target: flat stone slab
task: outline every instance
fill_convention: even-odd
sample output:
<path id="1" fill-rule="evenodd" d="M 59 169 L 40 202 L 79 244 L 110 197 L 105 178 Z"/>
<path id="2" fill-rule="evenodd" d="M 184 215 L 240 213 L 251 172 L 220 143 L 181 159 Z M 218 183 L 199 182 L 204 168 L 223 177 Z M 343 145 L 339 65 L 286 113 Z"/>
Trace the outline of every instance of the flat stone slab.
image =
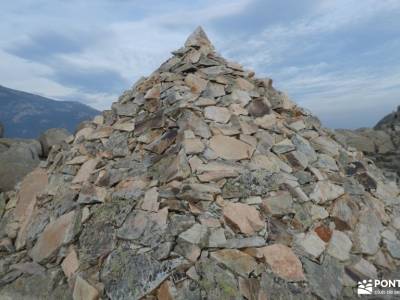
<path id="1" fill-rule="evenodd" d="M 127 250 L 117 249 L 110 254 L 105 263 L 100 275 L 101 279 L 105 286 L 105 291 L 108 297 L 112 300 L 131 300 L 140 299 L 154 290 L 172 273 L 172 271 L 183 262 L 179 259 L 159 262 L 147 254 L 137 254 L 131 250 Z"/>

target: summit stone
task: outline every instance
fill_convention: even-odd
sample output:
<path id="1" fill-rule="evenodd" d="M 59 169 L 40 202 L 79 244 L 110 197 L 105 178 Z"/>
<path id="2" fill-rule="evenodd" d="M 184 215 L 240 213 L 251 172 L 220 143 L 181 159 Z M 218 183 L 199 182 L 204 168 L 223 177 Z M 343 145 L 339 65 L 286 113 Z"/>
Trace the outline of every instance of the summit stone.
<path id="1" fill-rule="evenodd" d="M 215 49 L 214 48 L 209 39 L 207 35 L 201 26 L 200 26 L 196 28 L 196 29 L 188 38 L 185 43 L 185 47 L 189 47 L 202 48 L 202 47 L 207 48 L 211 50 Z"/>
<path id="2" fill-rule="evenodd" d="M 49 148 L 48 158 L 13 191 L 0 193 L 0 299 L 102 299 L 107 300 L 216 299 L 357 299 L 356 282 L 365 278 L 384 279 L 397 278 L 400 270 L 400 212 L 399 187 L 361 153 L 338 142 L 332 132 L 321 125 L 317 118 L 291 101 L 286 94 L 275 89 L 270 78 L 259 78 L 250 70 L 217 54 L 203 29 L 199 27 L 190 36 L 183 47 L 173 52 L 173 56 L 147 77 L 142 77 L 108 109 L 91 121 L 83 123 L 76 134 Z"/>

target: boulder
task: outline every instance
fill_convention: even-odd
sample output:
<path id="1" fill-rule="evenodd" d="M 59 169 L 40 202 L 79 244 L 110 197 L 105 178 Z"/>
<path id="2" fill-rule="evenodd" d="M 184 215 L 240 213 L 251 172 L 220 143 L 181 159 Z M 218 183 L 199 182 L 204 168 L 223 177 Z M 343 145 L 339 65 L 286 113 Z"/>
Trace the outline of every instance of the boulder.
<path id="1" fill-rule="evenodd" d="M 12 190 L 17 183 L 21 181 L 24 177 L 26 175 L 38 166 L 42 152 L 41 146 L 39 142 L 35 140 L 11 139 L 0 139 L 0 192 Z"/>
<path id="2" fill-rule="evenodd" d="M 43 153 L 42 153 L 44 157 L 47 157 L 52 147 L 53 146 L 59 144 L 64 141 L 67 137 L 71 135 L 66 129 L 62 128 L 51 128 L 42 133 L 39 138 L 39 141 L 42 147 Z"/>

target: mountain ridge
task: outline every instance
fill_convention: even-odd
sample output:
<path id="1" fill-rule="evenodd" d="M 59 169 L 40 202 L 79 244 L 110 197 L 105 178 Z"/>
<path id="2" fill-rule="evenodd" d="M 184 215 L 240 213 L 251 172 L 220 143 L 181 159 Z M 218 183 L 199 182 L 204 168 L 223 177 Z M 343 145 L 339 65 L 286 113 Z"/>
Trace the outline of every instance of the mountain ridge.
<path id="1" fill-rule="evenodd" d="M 73 133 L 77 125 L 81 122 L 92 118 L 100 112 L 95 109 L 77 101 L 66 101 L 56 100 L 27 92 L 13 89 L 0 85 L 0 121 L 4 126 L 4 136 L 12 138 L 37 138 L 41 133 L 50 128 L 64 128 Z"/>

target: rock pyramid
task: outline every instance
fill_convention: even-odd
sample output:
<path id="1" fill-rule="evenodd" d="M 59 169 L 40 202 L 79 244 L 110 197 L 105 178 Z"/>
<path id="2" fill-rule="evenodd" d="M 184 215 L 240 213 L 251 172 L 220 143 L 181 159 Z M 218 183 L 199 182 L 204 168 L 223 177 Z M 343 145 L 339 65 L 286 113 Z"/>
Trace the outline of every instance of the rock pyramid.
<path id="1" fill-rule="evenodd" d="M 354 299 L 358 280 L 399 277 L 400 253 L 399 231 L 400 227 L 399 189 L 359 152 L 349 150 L 337 143 L 315 117 L 292 102 L 287 95 L 274 89 L 270 79 L 259 79 L 236 63 L 229 62 L 217 54 L 203 30 L 199 27 L 187 40 L 184 47 L 178 50 L 149 77 L 141 79 L 112 105 L 112 109 L 84 124 L 76 134 L 51 150 L 47 162 L 24 179 L 18 191 L 2 194 L 0 202 L 0 299 L 183 299 Z"/>

